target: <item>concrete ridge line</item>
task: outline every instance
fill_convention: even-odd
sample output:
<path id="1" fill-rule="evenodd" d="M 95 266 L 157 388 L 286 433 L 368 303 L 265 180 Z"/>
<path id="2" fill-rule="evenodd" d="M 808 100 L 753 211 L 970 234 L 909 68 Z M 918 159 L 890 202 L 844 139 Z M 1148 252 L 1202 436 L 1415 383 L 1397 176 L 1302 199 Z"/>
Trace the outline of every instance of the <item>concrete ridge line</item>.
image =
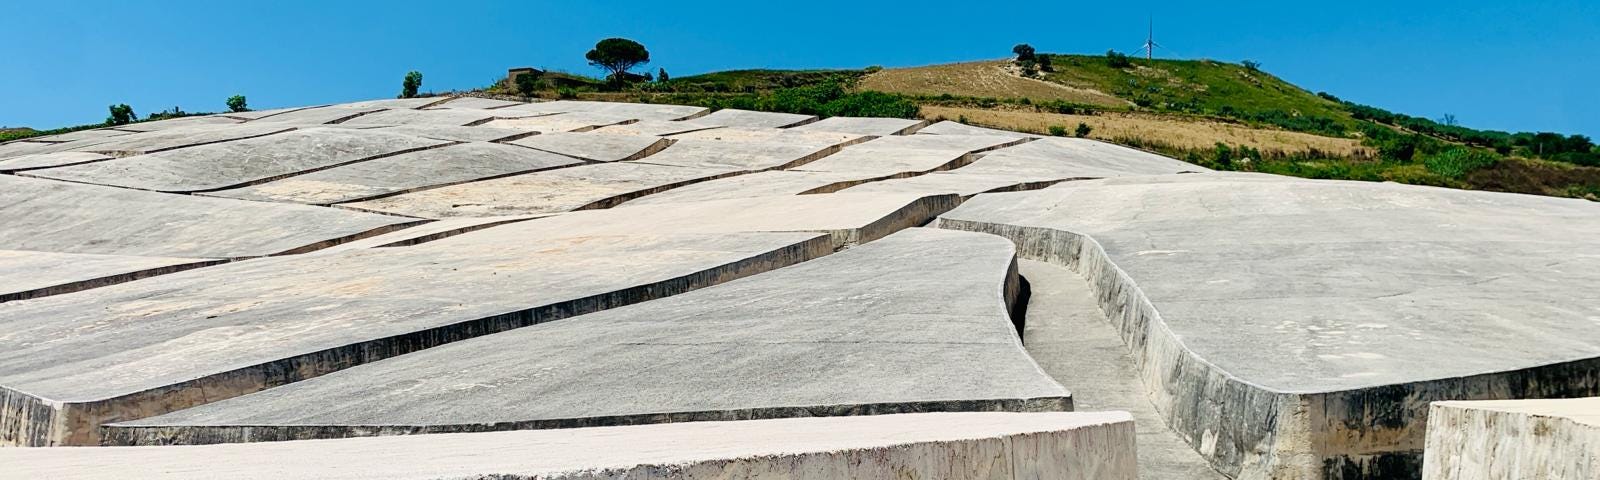
<path id="1" fill-rule="evenodd" d="M 87 146 L 85 150 L 70 150 L 93 153 L 97 153 L 113 157 L 112 159 L 132 158 L 138 156 L 193 147 L 251 139 L 290 132 L 299 129 L 293 126 L 284 126 L 282 130 L 277 130 L 255 135 L 223 139 L 156 149 L 138 152 L 127 151 L 105 150 L 92 150 L 94 145 Z M 92 162 L 80 162 L 84 163 L 94 163 Z"/>
<path id="2" fill-rule="evenodd" d="M 670 183 L 610 196 L 589 203 L 569 211 L 577 211 L 603 209 L 611 208 L 634 199 L 697 183 L 751 173 L 742 171 L 729 172 Z M 676 166 L 671 166 L 675 168 L 684 168 Z"/>
<path id="3" fill-rule="evenodd" d="M 373 200 L 411 193 L 458 185 L 521 175 L 569 168 L 592 164 L 590 163 L 576 163 L 576 164 L 545 167 L 507 173 L 502 173 L 476 178 L 408 188 L 390 192 L 349 199 L 345 199 L 332 202 L 313 204 L 319 206 L 330 206 L 343 203 L 353 203 Z"/>
<path id="4" fill-rule="evenodd" d="M 280 256 L 301 254 L 323 249 L 345 243 L 409 228 L 432 222 L 435 220 L 419 219 L 419 221 L 384 225 L 358 233 L 301 246 L 276 253 L 269 254 L 266 256 Z"/>
<path id="5" fill-rule="evenodd" d="M 922 119 L 918 122 L 905 128 L 892 133 L 892 135 L 911 135 L 918 131 L 931 125 L 936 122 L 930 119 Z"/>
<path id="6" fill-rule="evenodd" d="M 446 142 L 436 145 L 418 147 L 400 150 L 312 168 L 246 181 L 231 185 L 194 190 L 153 190 L 165 193 L 177 193 L 200 194 L 257 185 L 274 181 L 344 166 L 404 154 L 411 153 L 457 145 L 470 142 L 437 140 L 439 139 L 428 139 Z"/>
<path id="7" fill-rule="evenodd" d="M 162 445 L 193 445 L 282 441 L 444 433 L 472 433 L 519 430 L 545 430 L 693 422 L 754 420 L 788 418 L 880 415 L 931 412 L 1070 412 L 1072 408 L 1070 397 L 1043 397 L 932 401 L 767 407 L 671 412 L 458 424 L 408 425 L 272 425 L 270 429 L 263 425 L 177 426 L 125 426 L 112 424 L 105 427 L 105 444 L 123 446 Z"/>
<path id="8" fill-rule="evenodd" d="M 229 262 L 227 259 L 197 259 L 193 262 L 142 269 L 83 280 L 72 281 L 56 285 L 48 286 L 25 291 L 6 294 L 0 292 L 0 303 L 18 300 L 23 300 L 76 292 L 106 286 L 118 284 L 141 279 Z"/>
<path id="9" fill-rule="evenodd" d="M 411 246 L 451 237 L 457 235 L 524 221 L 534 220 L 540 217 L 521 218 L 471 225 L 449 230 L 397 241 L 372 247 L 373 248 L 387 248 Z"/>

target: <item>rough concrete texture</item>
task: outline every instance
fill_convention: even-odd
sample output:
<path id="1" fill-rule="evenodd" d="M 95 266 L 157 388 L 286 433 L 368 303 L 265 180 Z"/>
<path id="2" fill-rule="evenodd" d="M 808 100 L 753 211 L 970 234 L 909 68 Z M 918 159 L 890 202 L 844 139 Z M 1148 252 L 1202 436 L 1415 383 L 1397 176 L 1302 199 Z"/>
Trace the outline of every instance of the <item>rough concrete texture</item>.
<path id="1" fill-rule="evenodd" d="M 136 132 L 133 130 L 121 130 L 106 128 L 100 129 L 82 130 L 55 135 L 27 138 L 27 141 L 57 143 L 73 141 L 89 140 L 106 138 L 125 135 Z"/>
<path id="2" fill-rule="evenodd" d="M 1386 478 L 1419 476 L 1427 402 L 1436 400 L 1579 396 L 1600 393 L 1600 334 L 1587 312 L 1550 306 L 1594 304 L 1593 294 L 1581 288 L 1600 281 L 1599 205 L 1577 200 L 1356 182 L 1313 181 L 1254 174 L 1197 174 L 1070 182 L 1034 192 L 981 195 L 940 218 L 940 227 L 994 233 L 1014 240 L 1023 256 L 1072 267 L 1085 275 L 1137 360 L 1145 383 L 1167 423 L 1223 473 L 1239 478 Z"/>
<path id="3" fill-rule="evenodd" d="M 1576 399 L 1434 402 L 1430 408 L 1423 478 L 1427 480 L 1600 479 L 1600 397 Z"/>
<path id="4" fill-rule="evenodd" d="M 1093 480 L 1130 480 L 1135 478 L 1133 426 L 1126 413 L 934 413 L 856 417 L 830 417 L 648 425 L 556 430 L 427 435 L 224 445 L 74 449 L 0 449 L 0 461 L 21 478 L 73 479 L 114 477 L 188 479 L 239 478 L 292 479 L 400 479 L 477 478 L 566 480 L 647 479 L 709 480 L 743 478 L 774 478 L 806 480 L 871 479 L 1023 480 L 1028 479 Z"/>
<path id="5" fill-rule="evenodd" d="M 555 132 L 586 132 L 607 126 L 631 123 L 638 121 L 637 117 L 602 113 L 575 112 L 571 113 L 540 114 L 536 116 L 515 118 L 503 118 L 492 120 L 481 125 L 498 128 L 507 128 L 548 133 Z M 517 107 L 508 107 L 500 110 L 509 115 L 513 113 L 532 114 L 518 110 L 511 110 Z"/>
<path id="6" fill-rule="evenodd" d="M 313 126 L 317 125 L 343 122 L 363 115 L 384 110 L 384 107 L 368 106 L 336 105 L 292 110 L 252 120 L 248 123 L 262 124 L 273 123 L 301 126 Z"/>
<path id="7" fill-rule="evenodd" d="M 75 148 L 75 150 L 95 152 L 120 157 L 130 156 L 188 147 L 259 137 L 290 131 L 294 127 L 281 125 L 198 125 L 139 133 L 96 140 L 94 144 Z"/>
<path id="8" fill-rule="evenodd" d="M 471 127 L 461 126 L 435 125 L 398 125 L 377 127 L 376 130 L 391 133 L 395 133 L 444 140 L 466 142 L 506 141 L 537 134 L 538 133 L 521 130 L 476 126 Z"/>
<path id="9" fill-rule="evenodd" d="M 495 109 L 524 104 L 529 102 L 511 101 L 477 97 L 458 97 L 430 106 L 429 109 L 453 109 L 457 108 L 474 109 Z"/>
<path id="10" fill-rule="evenodd" d="M 947 120 L 937 122 L 917 130 L 916 135 L 994 135 L 1017 136 L 1032 138 L 1041 138 L 1041 136 L 1005 130 L 973 126 Z"/>
<path id="11" fill-rule="evenodd" d="M 402 109 L 380 111 L 356 117 L 341 123 L 347 125 L 427 125 L 468 126 L 480 124 L 502 116 L 513 117 L 528 117 L 536 114 L 527 114 L 499 113 L 495 111 L 478 109 L 451 108 L 426 110 Z"/>
<path id="12" fill-rule="evenodd" d="M 26 299 L 67 293 L 210 265 L 222 261 L 177 258 L 82 254 L 8 250 L 0 250 L 0 302 Z"/>
<path id="13" fill-rule="evenodd" d="M 549 215 L 524 215 L 520 216 L 490 217 L 463 217 L 434 221 L 384 234 L 344 243 L 317 251 L 317 253 L 334 252 L 357 249 L 406 246 L 429 242 L 465 233 L 512 223 L 545 217 Z"/>
<path id="14" fill-rule="evenodd" d="M 378 131 L 334 128 L 308 128 L 273 135 L 197 146 L 107 161 L 26 172 L 29 176 L 167 192 L 199 192 L 241 187 L 370 159 L 448 145 L 445 141 Z"/>
<path id="15" fill-rule="evenodd" d="M 416 97 L 414 98 L 392 98 L 360 101 L 336 105 L 334 107 L 353 108 L 411 109 L 420 109 L 447 102 L 451 97 Z"/>
<path id="16" fill-rule="evenodd" d="M 773 143 L 751 142 L 733 143 L 711 140 L 685 139 L 678 140 L 658 153 L 638 160 L 643 163 L 687 167 L 736 169 L 740 171 L 755 171 L 796 168 L 839 151 L 839 147 L 830 145 L 809 145 L 797 143 Z"/>
<path id="17" fill-rule="evenodd" d="M 953 173 L 968 174 L 1008 175 L 1036 179 L 1049 179 L 1100 178 L 1139 175 L 1154 175 L 1211 171 L 1205 168 L 1177 160 L 1124 147 L 1091 140 L 1068 138 L 1042 138 L 1034 141 L 989 152 L 972 164 L 956 169 Z"/>
<path id="18" fill-rule="evenodd" d="M 721 233 L 767 231 L 804 231 L 829 233 L 836 248 L 867 242 L 906 228 L 921 225 L 960 203 L 955 195 L 886 194 L 839 194 L 833 195 L 790 196 L 721 200 L 689 203 L 633 206 L 629 205 L 611 209 L 574 212 L 503 226 L 450 239 L 448 243 L 465 248 L 491 248 L 495 244 L 527 238 L 548 238 L 593 235 L 611 235 L 649 233 Z"/>
<path id="19" fill-rule="evenodd" d="M 0 217 L 5 219 L 4 228 L 0 228 L 0 249 L 138 256 L 198 258 L 238 258 L 292 253 L 313 250 L 357 238 L 379 234 L 418 222 L 414 219 L 313 207 L 185 196 L 0 175 Z"/>
<path id="20" fill-rule="evenodd" d="M 674 135 L 670 138 L 680 139 L 720 140 L 734 142 L 794 143 L 847 146 L 866 141 L 875 137 L 851 133 L 819 131 L 797 131 L 793 129 L 757 127 L 725 127 L 716 129 L 688 132 Z"/>
<path id="21" fill-rule="evenodd" d="M 304 106 L 284 108 L 259 110 L 254 110 L 242 112 L 230 112 L 218 115 L 221 116 L 245 121 L 254 120 L 267 117 L 296 111 L 327 106 L 328 105 L 313 105 L 311 106 Z"/>
<path id="22" fill-rule="evenodd" d="M 261 390 L 451 342 L 672 295 L 823 256 L 831 249 L 825 236 L 808 233 L 750 233 L 714 235 L 647 235 L 528 240 L 481 249 L 431 248 L 440 241 L 407 247 L 354 250 L 330 254 L 255 259 L 165 275 L 158 281 L 135 281 L 71 294 L 8 303 L 0 314 L 0 373 L 0 445 L 82 445 L 100 443 L 99 424 L 143 418 Z"/>
<path id="23" fill-rule="evenodd" d="M 706 114 L 710 110 L 703 107 L 657 104 L 644 104 L 590 101 L 558 100 L 558 101 L 531 103 L 506 107 L 500 110 L 516 112 L 545 113 L 569 113 L 600 114 L 644 120 L 685 120 Z"/>
<path id="24" fill-rule="evenodd" d="M 671 297 L 447 345 L 165 415 L 108 426 L 107 439 L 118 444 L 246 442 L 398 434 L 576 427 L 696 421 L 950 411 L 1071 411 L 1069 392 L 1044 374 L 1023 349 L 1010 315 L 1018 290 L 1012 243 L 991 235 L 911 228 L 874 242 L 802 264 Z"/>
<path id="25" fill-rule="evenodd" d="M 693 202 L 724 199 L 792 195 L 811 193 L 827 193 L 880 178 L 875 176 L 849 173 L 794 171 L 767 171 L 712 180 L 682 187 L 630 200 L 626 205 L 636 205 Z"/>
<path id="26" fill-rule="evenodd" d="M 1029 287 L 1023 342 L 1029 354 L 1047 374 L 1072 392 L 1075 411 L 1099 411 L 1114 410 L 1131 412 L 1137 431 L 1139 477 L 1148 480 L 1222 480 L 1226 478 L 1213 470 L 1206 461 L 1166 425 L 1141 382 L 1136 363 L 1115 328 L 1108 322 L 1087 282 L 1070 269 L 1038 261 L 1021 259 L 1017 268 Z"/>
<path id="27" fill-rule="evenodd" d="M 472 217 L 553 213 L 611 207 L 631 199 L 684 185 L 740 173 L 739 169 L 677 167 L 631 162 L 617 162 L 570 167 L 436 188 L 366 201 L 340 204 L 347 208 L 425 218 Z"/>
<path id="28" fill-rule="evenodd" d="M 205 195 L 240 199 L 322 205 L 365 200 L 437 187 L 582 164 L 578 159 L 517 146 L 482 142 L 473 142 L 411 152 L 336 167 L 256 185 L 210 193 Z"/>
<path id="29" fill-rule="evenodd" d="M 695 120 L 676 121 L 646 120 L 627 124 L 607 126 L 597 129 L 596 133 L 643 135 L 664 136 L 696 131 L 721 128 L 721 125 L 705 123 L 697 119 Z"/>
<path id="30" fill-rule="evenodd" d="M 853 186 L 840 190 L 847 193 L 952 193 L 967 197 L 982 193 L 1034 190 L 1058 183 L 1062 179 L 1053 179 L 1011 175 L 959 174 L 951 172 L 935 172 L 930 174 L 871 182 Z"/>
<path id="31" fill-rule="evenodd" d="M 214 125 L 226 125 L 239 123 L 240 120 L 219 115 L 206 115 L 204 116 L 194 116 L 147 122 L 139 122 L 116 126 L 116 130 L 135 132 L 146 132 L 159 131 L 178 128 L 187 128 L 197 126 Z"/>
<path id="32" fill-rule="evenodd" d="M 672 143 L 672 140 L 645 136 L 590 133 L 553 132 L 513 140 L 506 143 L 596 162 L 610 162 L 641 159 L 660 151 Z"/>
<path id="33" fill-rule="evenodd" d="M 962 167 L 976 160 L 980 152 L 1017 144 L 1027 140 L 1019 137 L 946 135 L 915 135 L 882 137 L 847 147 L 835 154 L 799 168 L 797 170 L 855 174 L 866 178 L 877 177 L 894 178 Z"/>
<path id="34" fill-rule="evenodd" d="M 106 160 L 114 158 L 103 154 L 84 152 L 58 152 L 33 155 L 28 155 L 0 160 L 0 172 L 9 172 L 80 164 Z"/>
<path id="35" fill-rule="evenodd" d="M 764 112 L 734 109 L 721 109 L 695 119 L 700 123 L 713 125 L 741 127 L 784 128 L 797 126 L 816 121 L 818 117 L 810 115 L 774 112 Z"/>
<path id="36" fill-rule="evenodd" d="M 875 136 L 902 135 L 910 134 L 920 127 L 928 125 L 931 121 L 890 118 L 837 117 L 831 117 L 794 127 L 793 130 L 800 131 L 836 132 Z"/>
<path id="37" fill-rule="evenodd" d="M 0 144 L 0 159 L 6 159 L 27 156 L 70 151 L 79 146 L 88 146 L 103 140 L 99 139 L 86 139 L 76 141 L 55 143 L 49 142 L 15 141 Z"/>

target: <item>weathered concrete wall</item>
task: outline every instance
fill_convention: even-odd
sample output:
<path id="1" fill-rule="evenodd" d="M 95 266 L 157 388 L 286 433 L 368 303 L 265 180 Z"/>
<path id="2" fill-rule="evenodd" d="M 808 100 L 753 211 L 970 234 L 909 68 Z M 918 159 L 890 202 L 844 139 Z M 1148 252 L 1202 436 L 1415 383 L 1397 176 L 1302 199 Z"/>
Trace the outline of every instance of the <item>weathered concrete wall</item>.
<path id="1" fill-rule="evenodd" d="M 688 423 L 562 430 L 425 435 L 316 441 L 169 447 L 115 447 L 84 449 L 0 449 L 0 463 L 20 478 L 189 478 L 356 479 L 360 478 L 643 479 L 944 479 L 999 480 L 1010 479 L 1135 480 L 1135 428 L 1126 412 L 1098 413 L 952 413 Z"/>
<path id="2" fill-rule="evenodd" d="M 1429 480 L 1593 479 L 1600 478 L 1600 398 L 1579 399 L 1446 402 L 1435 402 L 1430 408 L 1423 478 Z"/>
<path id="3" fill-rule="evenodd" d="M 1240 479 L 1321 479 L 1416 478 L 1420 475 L 1428 402 L 1443 400 L 1509 398 L 1555 398 L 1600 394 L 1600 360 L 1580 361 L 1487 374 L 1330 392 L 1280 392 L 1237 378 L 1196 355 L 1169 328 L 1135 281 L 1111 261 L 1100 244 L 1091 238 L 1061 230 L 980 222 L 942 217 L 935 222 L 939 228 L 992 233 L 1015 241 L 1019 257 L 1066 266 L 1088 278 L 1104 311 L 1132 351 L 1156 406 L 1175 430 L 1221 472 Z"/>

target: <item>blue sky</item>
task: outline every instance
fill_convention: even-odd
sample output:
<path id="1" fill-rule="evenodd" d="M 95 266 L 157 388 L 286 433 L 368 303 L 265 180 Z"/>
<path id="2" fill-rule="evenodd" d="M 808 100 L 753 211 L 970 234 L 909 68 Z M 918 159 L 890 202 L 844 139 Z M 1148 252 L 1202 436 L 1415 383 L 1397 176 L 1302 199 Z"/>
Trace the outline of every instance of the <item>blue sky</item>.
<path id="1" fill-rule="evenodd" d="M 1167 57 L 1260 61 L 1264 69 L 1304 87 L 1404 113 L 1435 118 L 1451 112 L 1466 126 L 1507 130 L 1537 130 L 1600 135 L 1600 1 L 1323 2 L 913 2 L 589 1 L 359 2 L 77 1 L 27 2 L 6 0 L 0 19 L 0 125 L 43 128 L 102 121 L 109 103 L 129 103 L 141 115 L 175 106 L 191 111 L 220 111 L 227 95 L 246 94 L 255 109 L 394 96 L 406 70 L 424 72 L 424 90 L 462 89 L 486 85 L 514 65 L 593 73 L 581 56 L 600 37 L 625 36 L 645 43 L 658 66 L 677 76 L 722 69 L 908 66 L 1006 56 L 1012 44 L 1028 41 L 1042 52 L 1098 53 L 1110 48 L 1131 52 L 1142 42 L 1147 15 L 1155 15 L 1158 42 L 1168 46 Z"/>

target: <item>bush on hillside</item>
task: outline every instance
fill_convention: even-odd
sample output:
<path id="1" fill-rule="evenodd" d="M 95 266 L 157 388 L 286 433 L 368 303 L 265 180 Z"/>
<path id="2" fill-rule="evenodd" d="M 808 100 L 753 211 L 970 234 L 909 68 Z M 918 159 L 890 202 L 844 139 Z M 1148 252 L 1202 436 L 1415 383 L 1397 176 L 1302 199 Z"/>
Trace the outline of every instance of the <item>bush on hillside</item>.
<path id="1" fill-rule="evenodd" d="M 1471 171 L 1492 166 L 1499 160 L 1498 156 L 1482 150 L 1465 147 L 1454 147 L 1426 157 L 1423 161 L 1425 168 L 1429 171 L 1448 178 L 1455 179 L 1461 178 Z"/>
<path id="2" fill-rule="evenodd" d="M 244 112 L 249 110 L 246 97 L 242 95 L 234 95 L 226 99 L 226 105 L 230 112 Z"/>
<path id="3" fill-rule="evenodd" d="M 1124 68 L 1131 67 L 1132 65 L 1131 61 L 1127 55 L 1113 50 L 1108 50 L 1106 54 L 1107 66 L 1111 68 Z"/>
<path id="4" fill-rule="evenodd" d="M 1076 128 L 1074 132 L 1075 136 L 1081 138 L 1085 138 L 1092 132 L 1092 128 L 1085 123 L 1080 122 L 1080 123 Z"/>
<path id="5" fill-rule="evenodd" d="M 109 110 L 110 114 L 105 123 L 108 125 L 125 125 L 136 120 L 136 115 L 132 108 L 126 104 L 109 105 Z"/>
<path id="6" fill-rule="evenodd" d="M 1066 127 L 1059 125 L 1050 125 L 1048 128 L 1048 132 L 1051 136 L 1055 136 L 1060 137 L 1066 136 L 1067 132 Z"/>
<path id="7" fill-rule="evenodd" d="M 1019 62 L 1031 62 L 1035 61 L 1035 49 L 1030 45 L 1025 43 L 1014 45 L 1012 51 L 1016 56 L 1016 60 Z"/>
<path id="8" fill-rule="evenodd" d="M 412 98 L 416 97 L 422 83 L 422 73 L 415 71 L 410 71 L 404 76 L 400 98 Z"/>

